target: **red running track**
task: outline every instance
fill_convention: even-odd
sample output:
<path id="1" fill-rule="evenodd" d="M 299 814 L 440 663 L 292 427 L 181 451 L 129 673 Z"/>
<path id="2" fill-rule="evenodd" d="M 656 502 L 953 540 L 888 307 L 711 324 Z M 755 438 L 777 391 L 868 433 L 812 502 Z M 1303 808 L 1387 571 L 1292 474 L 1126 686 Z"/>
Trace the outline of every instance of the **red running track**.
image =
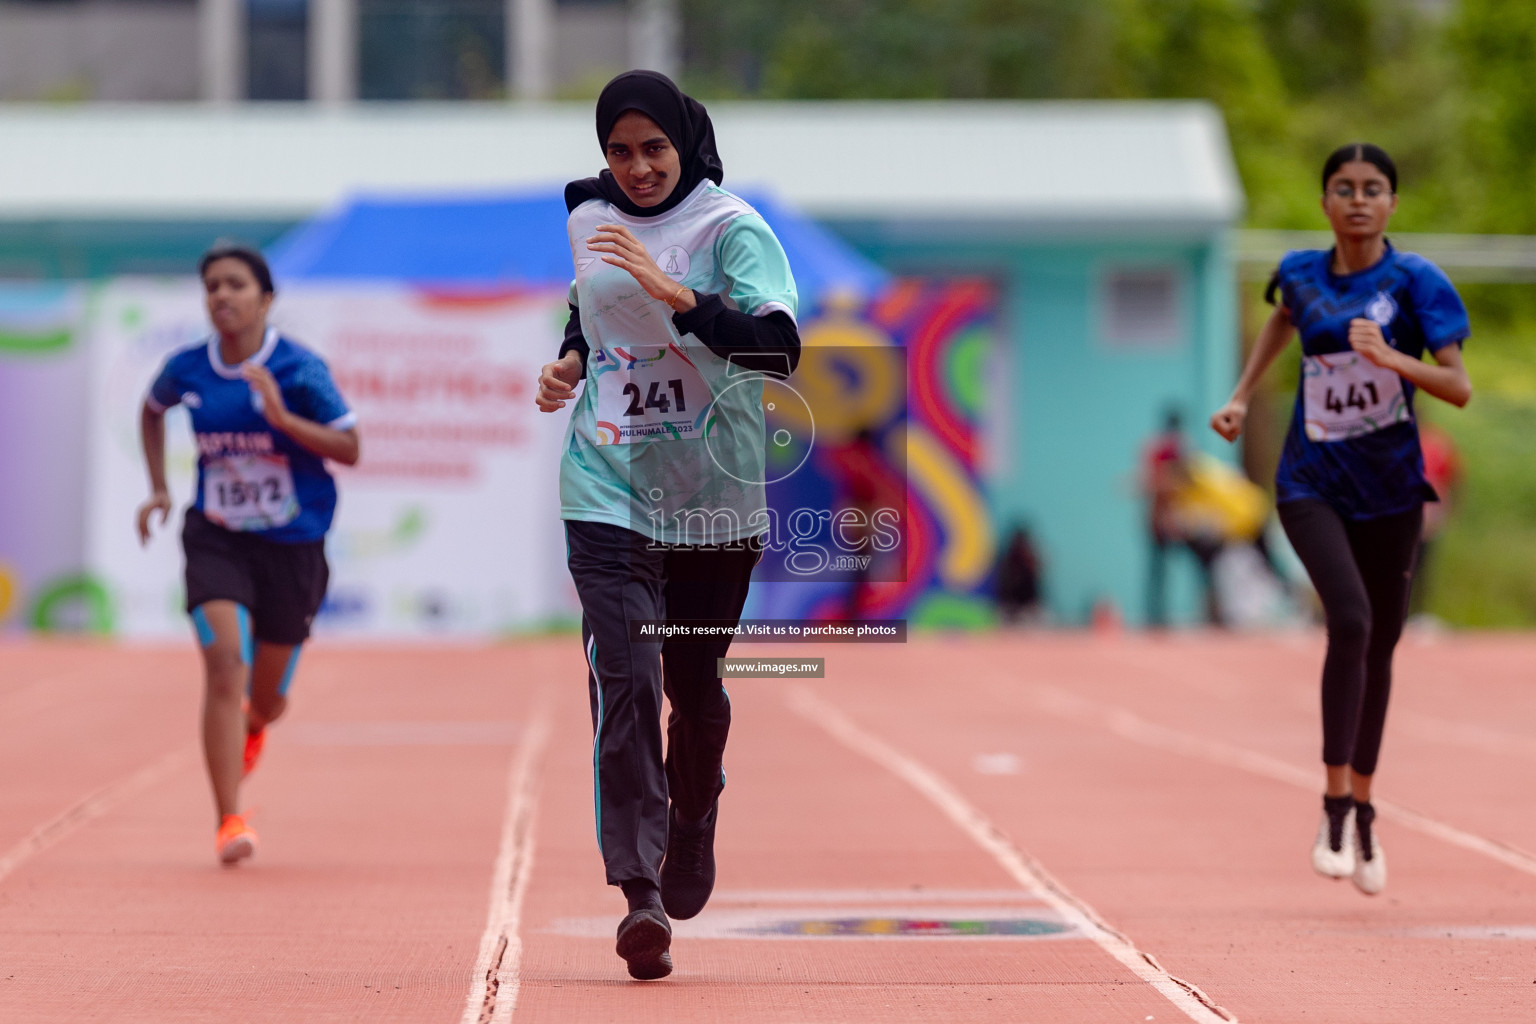
<path id="1" fill-rule="evenodd" d="M 263 843 L 254 862 L 229 871 L 213 862 L 213 816 L 197 748 L 198 664 L 194 651 L 29 643 L 0 646 L 0 1021 L 508 1021 L 559 1022 L 1101 1021 L 1410 1022 L 1536 1021 L 1536 797 L 1529 786 L 1536 754 L 1535 638 L 1487 636 L 1405 641 L 1378 787 L 1390 885 L 1377 899 L 1312 875 L 1307 856 L 1319 802 L 1316 690 L 1321 637 L 1033 635 L 920 639 L 903 646 L 828 646 L 826 680 L 732 682 L 735 723 L 721 814 L 719 891 L 703 916 L 677 925 L 672 979 L 630 983 L 611 945 L 623 898 L 603 884 L 592 819 L 590 728 L 579 645 L 568 637 L 477 649 L 313 649 L 299 671 L 291 717 L 275 727 L 247 795 Z"/>

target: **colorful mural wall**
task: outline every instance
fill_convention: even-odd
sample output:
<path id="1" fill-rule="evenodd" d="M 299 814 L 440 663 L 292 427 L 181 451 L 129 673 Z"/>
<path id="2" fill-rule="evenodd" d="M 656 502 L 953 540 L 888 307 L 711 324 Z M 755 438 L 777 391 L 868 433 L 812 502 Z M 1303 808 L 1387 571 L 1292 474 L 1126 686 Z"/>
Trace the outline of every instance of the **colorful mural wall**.
<path id="1" fill-rule="evenodd" d="M 831 510 L 898 503 L 905 511 L 897 565 L 878 555 L 864 570 L 795 581 L 777 573 L 754 588 L 747 615 L 768 618 L 905 618 L 917 626 L 980 627 L 995 619 L 988 585 L 996 551 L 995 529 L 983 489 L 986 384 L 998 302 L 993 285 L 983 280 L 898 279 L 866 306 L 832 301 L 801 330 L 805 351 L 792 383 L 815 413 L 814 444 L 801 469 L 769 488 L 769 501 L 782 518 L 806 507 Z M 778 422 L 769 410 L 769 431 L 785 428 L 797 441 L 778 453 L 783 462 L 793 464 L 804 458 L 805 425 Z"/>

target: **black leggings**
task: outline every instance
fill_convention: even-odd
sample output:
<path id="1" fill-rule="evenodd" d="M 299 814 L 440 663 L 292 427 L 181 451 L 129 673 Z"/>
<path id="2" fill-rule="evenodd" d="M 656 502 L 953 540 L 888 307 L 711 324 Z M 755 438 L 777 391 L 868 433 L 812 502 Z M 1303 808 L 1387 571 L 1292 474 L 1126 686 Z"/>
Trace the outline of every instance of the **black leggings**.
<path id="1" fill-rule="evenodd" d="M 1350 765 L 1357 774 L 1371 776 L 1376 770 L 1391 685 L 1392 656 L 1405 620 L 1414 558 L 1422 527 L 1422 505 L 1398 514 L 1365 520 L 1346 520 L 1327 503 L 1315 499 L 1281 503 L 1277 510 L 1286 533 L 1308 573 L 1325 609 L 1328 641 L 1322 677 L 1323 761 L 1330 766 Z"/>

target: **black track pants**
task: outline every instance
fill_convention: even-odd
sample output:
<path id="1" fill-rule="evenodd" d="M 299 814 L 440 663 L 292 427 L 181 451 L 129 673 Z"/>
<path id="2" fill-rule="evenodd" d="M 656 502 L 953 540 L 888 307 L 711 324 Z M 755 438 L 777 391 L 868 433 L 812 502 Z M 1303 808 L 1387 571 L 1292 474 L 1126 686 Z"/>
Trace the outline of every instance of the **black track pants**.
<path id="1" fill-rule="evenodd" d="M 568 565 L 583 608 L 582 635 L 587 658 L 594 733 L 594 796 L 598 837 L 609 885 L 642 878 L 656 884 L 667 838 L 669 794 L 683 820 L 703 819 L 724 786 L 722 760 L 730 724 L 730 702 L 715 668 L 730 646 L 729 638 L 705 643 L 631 641 L 631 620 L 690 619 L 738 620 L 760 550 L 755 545 L 736 551 L 700 547 L 656 546 L 637 532 L 606 524 L 567 520 Z M 660 723 L 662 693 L 670 704 L 664 759 Z"/>
<path id="2" fill-rule="evenodd" d="M 1328 504 L 1313 499 L 1281 503 L 1277 510 L 1284 529 L 1316 588 L 1325 610 L 1328 640 L 1322 678 L 1323 760 L 1329 766 L 1351 765 L 1359 775 L 1375 774 L 1391 687 L 1392 658 L 1406 615 L 1414 558 L 1422 527 L 1422 505 L 1394 515 L 1365 520 L 1345 520 Z"/>

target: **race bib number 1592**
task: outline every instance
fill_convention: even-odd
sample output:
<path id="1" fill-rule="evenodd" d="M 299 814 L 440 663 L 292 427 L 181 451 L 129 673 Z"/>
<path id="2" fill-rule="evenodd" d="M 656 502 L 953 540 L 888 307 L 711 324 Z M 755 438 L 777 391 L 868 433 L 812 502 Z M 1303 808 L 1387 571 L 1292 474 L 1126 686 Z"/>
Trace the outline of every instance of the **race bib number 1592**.
<path id="1" fill-rule="evenodd" d="M 286 526 L 298 516 L 300 509 L 288 460 L 284 455 L 244 455 L 212 460 L 204 466 L 204 514 L 215 523 L 234 531 L 256 531 Z"/>

